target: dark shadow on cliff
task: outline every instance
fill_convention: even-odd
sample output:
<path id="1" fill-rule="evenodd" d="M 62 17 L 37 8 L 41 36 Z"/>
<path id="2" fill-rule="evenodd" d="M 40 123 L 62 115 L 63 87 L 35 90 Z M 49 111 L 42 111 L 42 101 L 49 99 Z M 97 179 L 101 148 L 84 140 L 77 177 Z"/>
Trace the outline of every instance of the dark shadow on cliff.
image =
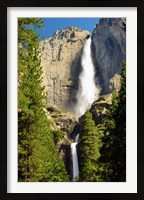
<path id="1" fill-rule="evenodd" d="M 68 111 L 72 113 L 73 115 L 75 112 L 75 106 L 77 102 L 77 97 L 76 99 L 78 88 L 79 90 L 79 76 L 82 70 L 81 59 L 83 50 L 83 46 L 77 55 L 76 53 L 76 55 L 74 59 L 71 64 L 70 69 L 70 79 L 72 82 L 71 86 L 69 88 L 69 99 L 66 106 Z"/>
<path id="2" fill-rule="evenodd" d="M 78 123 L 74 128 L 73 132 L 71 133 L 71 137 L 75 142 L 75 139 L 78 133 L 79 135 L 80 131 L 80 125 Z"/>
<path id="3" fill-rule="evenodd" d="M 111 34 L 109 34 L 107 38 L 104 42 L 103 45 L 103 49 L 97 46 L 96 48 L 92 38 L 92 47 L 91 45 L 92 51 L 92 58 L 95 68 L 96 74 L 95 72 L 95 77 L 96 83 L 101 89 L 101 95 L 107 94 L 111 92 L 109 86 L 109 82 L 111 78 L 113 78 L 116 73 L 119 74 L 121 73 L 122 65 L 122 61 L 125 60 L 125 56 L 122 51 L 122 49 L 120 45 L 117 41 L 115 37 Z M 97 44 L 98 46 L 98 41 Z"/>
<path id="4" fill-rule="evenodd" d="M 61 145 L 59 151 L 60 154 L 62 150 L 64 152 L 64 156 L 63 161 L 64 161 L 67 173 L 71 176 L 71 155 L 70 151 L 71 153 L 70 149 L 70 145 L 62 144 Z"/>

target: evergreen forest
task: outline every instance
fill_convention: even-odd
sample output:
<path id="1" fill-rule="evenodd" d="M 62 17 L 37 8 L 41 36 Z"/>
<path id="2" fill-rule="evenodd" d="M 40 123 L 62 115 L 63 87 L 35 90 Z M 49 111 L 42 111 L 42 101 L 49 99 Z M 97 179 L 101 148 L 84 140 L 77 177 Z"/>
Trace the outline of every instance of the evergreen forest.
<path id="1" fill-rule="evenodd" d="M 19 154 L 18 159 L 19 163 L 18 168 L 18 173 L 19 181 L 32 182 L 55 182 L 70 181 L 67 173 L 63 162 L 56 151 L 51 128 L 44 111 L 44 98 L 43 89 L 41 85 L 41 74 L 42 74 L 38 49 L 38 36 L 34 30 L 36 26 L 42 27 L 42 23 L 40 19 L 33 18 L 29 19 L 19 19 L 18 22 L 18 76 L 19 74 L 18 99 L 18 150 Z"/>
<path id="2" fill-rule="evenodd" d="M 18 182 L 72 182 L 72 161 L 68 163 L 69 166 L 66 165 L 58 150 L 57 144 L 66 137 L 66 129 L 64 126 L 62 130 L 55 128 L 54 123 L 48 116 L 47 110 L 54 118 L 65 115 L 52 105 L 48 107 L 45 102 L 45 89 L 42 83 L 42 74 L 41 57 L 39 49 L 39 36 L 36 32 L 37 28 L 43 29 L 43 21 L 39 18 L 18 18 Z M 105 116 L 100 123 L 96 122 L 90 108 L 86 111 L 79 121 L 76 126 L 68 130 L 68 134 L 71 135 L 71 141 L 75 138 L 76 132 L 80 132 L 79 141 L 77 147 L 79 166 L 79 176 L 76 181 L 79 182 L 126 182 L 126 64 L 123 60 L 120 81 L 121 86 L 119 91 L 113 91 L 112 96 L 112 104 L 107 108 Z M 65 154 L 71 156 L 70 148 L 66 142 L 65 147 Z M 58 122 L 62 124 L 62 121 Z"/>

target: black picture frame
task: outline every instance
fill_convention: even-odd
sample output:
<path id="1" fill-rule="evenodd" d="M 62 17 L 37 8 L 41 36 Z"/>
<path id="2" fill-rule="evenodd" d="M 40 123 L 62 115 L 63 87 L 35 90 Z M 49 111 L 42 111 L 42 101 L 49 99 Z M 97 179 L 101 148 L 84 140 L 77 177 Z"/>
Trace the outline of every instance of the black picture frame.
<path id="1" fill-rule="evenodd" d="M 60 199 L 64 200 L 69 199 L 95 200 L 93 199 L 113 200 L 111 199 L 118 200 L 122 199 L 129 200 L 139 200 L 144 199 L 144 142 L 144 122 L 143 124 L 144 109 L 144 55 L 143 57 L 144 51 L 144 4 L 143 0 L 118 0 L 116 1 L 112 0 L 106 1 L 108 0 L 90 1 L 86 0 L 80 1 L 68 1 L 64 0 L 58 1 L 49 1 L 43 0 L 39 1 L 35 0 L 21 0 L 23 1 L 15 0 L 0 0 L 0 17 L 1 21 L 0 40 L 0 57 L 1 55 L 0 64 L 0 92 L 1 96 L 0 113 L 1 126 L 0 127 L 0 182 L 0 200 L 9 200 L 15 199 L 22 200 L 31 199 L 35 200 L 51 199 L 55 200 Z M 137 58 L 138 69 L 137 70 L 138 74 L 137 89 L 137 114 L 137 123 L 138 127 L 137 132 L 138 145 L 137 152 L 137 166 L 138 168 L 137 173 L 138 181 L 137 188 L 137 193 L 104 193 L 106 194 L 98 193 L 80 193 L 76 194 L 76 193 L 71 194 L 67 193 L 60 193 L 62 194 L 54 193 L 49 194 L 47 193 L 24 193 L 7 193 L 7 126 L 8 128 L 7 119 L 7 101 L 11 101 L 7 97 L 7 79 L 7 30 L 7 7 L 137 7 L 137 41 L 138 45 Z"/>

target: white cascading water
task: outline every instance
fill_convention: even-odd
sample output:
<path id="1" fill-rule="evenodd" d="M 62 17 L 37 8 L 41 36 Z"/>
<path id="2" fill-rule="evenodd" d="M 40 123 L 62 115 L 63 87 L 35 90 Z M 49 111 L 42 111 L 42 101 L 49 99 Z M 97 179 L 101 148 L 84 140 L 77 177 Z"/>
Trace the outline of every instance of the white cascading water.
<path id="1" fill-rule="evenodd" d="M 90 109 L 90 108 L 92 104 L 98 97 L 100 91 L 99 90 L 95 83 L 95 71 L 91 56 L 91 38 L 89 38 L 86 42 L 86 43 L 83 50 L 82 58 L 81 62 L 82 66 L 82 72 L 80 73 L 79 80 L 79 87 L 77 95 L 77 103 L 75 106 L 75 116 L 77 120 L 81 116 L 86 112 L 86 110 Z M 76 146 L 78 142 L 79 134 L 78 134 L 76 138 L 74 143 L 71 144 L 72 159 L 73 167 L 73 181 L 77 181 L 76 180 L 79 176 L 79 170 L 78 163 L 77 150 Z"/>
<path id="2" fill-rule="evenodd" d="M 77 119 L 85 113 L 88 108 L 89 110 L 91 106 L 94 101 L 95 100 L 97 99 L 99 94 L 99 90 L 95 83 L 95 71 L 91 56 L 91 38 L 89 38 L 86 42 L 86 43 L 83 50 L 81 65 L 82 63 L 82 72 L 80 73 L 79 80 L 79 87 L 77 95 L 77 103 L 75 106 L 75 115 L 76 119 Z"/>
<path id="3" fill-rule="evenodd" d="M 72 157 L 73 171 L 73 181 L 77 181 L 76 180 L 79 176 L 79 169 L 78 162 L 77 149 L 76 150 L 77 147 L 76 146 L 78 142 L 79 136 L 79 134 L 77 134 L 76 138 L 74 143 L 71 144 L 71 149 Z"/>

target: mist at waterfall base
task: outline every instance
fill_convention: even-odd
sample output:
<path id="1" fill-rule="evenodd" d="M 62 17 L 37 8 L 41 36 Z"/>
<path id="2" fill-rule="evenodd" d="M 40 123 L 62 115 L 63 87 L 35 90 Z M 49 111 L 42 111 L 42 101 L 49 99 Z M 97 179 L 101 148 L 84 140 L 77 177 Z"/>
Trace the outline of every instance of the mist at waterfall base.
<path id="1" fill-rule="evenodd" d="M 82 65 L 82 72 L 80 73 L 79 80 L 79 88 L 77 94 L 77 103 L 75 106 L 75 116 L 77 120 L 81 116 L 86 112 L 86 110 L 90 109 L 91 106 L 94 101 L 98 98 L 100 90 L 99 89 L 96 85 L 95 82 L 95 71 L 94 66 L 92 61 L 91 52 L 91 38 L 89 38 L 86 42 L 83 50 L 81 63 Z M 79 177 L 79 168 L 77 152 L 77 145 L 79 137 L 79 134 L 77 134 L 76 138 L 74 143 L 71 144 L 71 149 L 73 168 L 73 181 L 76 181 Z"/>
<path id="2" fill-rule="evenodd" d="M 82 65 L 82 72 L 80 73 L 79 80 L 79 88 L 77 94 L 77 102 L 75 106 L 75 116 L 77 120 L 80 116 L 82 116 L 86 111 L 86 110 L 90 109 L 91 106 L 94 101 L 98 98 L 99 92 L 99 88 L 96 86 L 95 81 L 95 71 L 94 66 L 92 61 L 91 52 L 91 38 L 88 38 L 86 42 L 83 50 L 81 63 Z"/>

